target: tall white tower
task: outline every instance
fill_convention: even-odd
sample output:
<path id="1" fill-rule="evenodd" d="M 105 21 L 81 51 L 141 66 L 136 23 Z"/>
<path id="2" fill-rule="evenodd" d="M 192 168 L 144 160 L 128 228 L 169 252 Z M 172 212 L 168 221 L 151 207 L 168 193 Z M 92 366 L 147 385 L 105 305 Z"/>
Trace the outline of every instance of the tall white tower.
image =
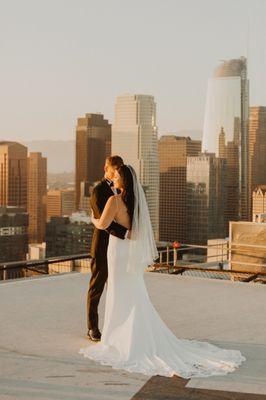
<path id="1" fill-rule="evenodd" d="M 239 175 L 238 190 L 239 194 L 238 205 L 238 215 L 239 219 L 248 219 L 248 205 L 249 201 L 248 194 L 248 128 L 249 106 L 249 82 L 247 78 L 247 61 L 245 57 L 240 57 L 239 59 L 235 59 L 224 61 L 215 69 L 214 76 L 209 80 L 208 85 L 203 133 L 202 150 L 215 153 L 218 158 L 219 154 L 219 135 L 222 130 L 225 134 L 225 146 L 236 146 L 238 149 L 238 167 Z"/>
<path id="2" fill-rule="evenodd" d="M 150 214 L 154 235 L 157 241 L 159 237 L 159 171 L 158 144 L 156 120 L 156 104 L 153 96 L 145 95 L 136 95 L 126 94 L 118 97 L 116 102 L 115 113 L 115 122 L 112 129 L 112 154 L 119 154 L 124 160 L 125 164 L 129 164 L 133 166 L 139 178 L 145 192 Z"/>

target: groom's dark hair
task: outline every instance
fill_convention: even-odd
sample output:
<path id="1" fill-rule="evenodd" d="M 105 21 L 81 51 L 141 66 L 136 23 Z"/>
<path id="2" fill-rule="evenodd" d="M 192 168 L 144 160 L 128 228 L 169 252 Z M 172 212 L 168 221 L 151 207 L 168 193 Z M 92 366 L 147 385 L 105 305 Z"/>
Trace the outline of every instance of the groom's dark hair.
<path id="1" fill-rule="evenodd" d="M 106 160 L 111 166 L 116 168 L 117 169 L 124 165 L 123 159 L 119 156 L 117 155 L 113 155 L 115 156 L 110 156 L 106 158 Z"/>

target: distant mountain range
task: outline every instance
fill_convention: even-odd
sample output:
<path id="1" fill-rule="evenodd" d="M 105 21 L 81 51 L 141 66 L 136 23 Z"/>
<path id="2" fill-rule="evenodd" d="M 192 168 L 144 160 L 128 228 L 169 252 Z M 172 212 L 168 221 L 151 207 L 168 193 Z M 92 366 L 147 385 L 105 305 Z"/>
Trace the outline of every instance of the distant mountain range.
<path id="1" fill-rule="evenodd" d="M 64 141 L 54 140 L 38 140 L 34 141 L 23 142 L 24 145 L 28 147 L 28 152 L 41 152 L 44 157 L 47 157 L 47 168 L 48 172 L 52 173 L 73 172 L 75 169 L 75 141 L 73 140 Z"/>
<path id="2" fill-rule="evenodd" d="M 65 172 L 67 173 L 75 171 L 75 140 L 62 141 L 64 140 L 35 140 L 22 143 L 28 147 L 29 152 L 41 152 L 44 157 L 47 157 L 47 168 L 49 173 L 61 173 Z M 195 140 L 202 140 L 202 131 L 198 130 L 179 130 L 181 131 L 165 133 L 162 135 L 170 134 L 178 136 L 189 136 Z"/>

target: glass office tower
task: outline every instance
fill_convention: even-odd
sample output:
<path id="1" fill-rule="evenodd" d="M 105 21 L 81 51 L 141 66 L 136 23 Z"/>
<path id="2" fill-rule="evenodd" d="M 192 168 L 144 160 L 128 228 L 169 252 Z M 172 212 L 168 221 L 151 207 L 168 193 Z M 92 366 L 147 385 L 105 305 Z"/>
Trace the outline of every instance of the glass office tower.
<path id="1" fill-rule="evenodd" d="M 228 195 L 227 208 L 227 212 L 228 218 L 247 220 L 248 218 L 249 199 L 248 192 L 248 126 L 249 104 L 249 82 L 247 78 L 247 62 L 245 58 L 241 57 L 242 58 L 225 61 L 215 69 L 214 76 L 209 80 L 207 94 L 203 134 L 202 151 L 213 152 L 219 157 L 225 158 L 230 166 L 230 173 L 234 173 L 238 178 L 236 183 L 227 180 L 227 191 Z M 232 199 L 235 205 L 236 215 L 232 215 L 230 211 Z M 236 150 L 238 154 L 236 158 Z"/>
<path id="2" fill-rule="evenodd" d="M 117 154 L 121 156 L 126 164 L 132 165 L 136 171 L 145 192 L 151 218 L 151 221 L 156 241 L 159 237 L 159 170 L 158 145 L 156 119 L 156 104 L 153 96 L 147 95 L 138 95 L 126 94 L 118 97 L 116 102 L 115 115 L 115 121 L 112 131 L 112 154 Z"/>

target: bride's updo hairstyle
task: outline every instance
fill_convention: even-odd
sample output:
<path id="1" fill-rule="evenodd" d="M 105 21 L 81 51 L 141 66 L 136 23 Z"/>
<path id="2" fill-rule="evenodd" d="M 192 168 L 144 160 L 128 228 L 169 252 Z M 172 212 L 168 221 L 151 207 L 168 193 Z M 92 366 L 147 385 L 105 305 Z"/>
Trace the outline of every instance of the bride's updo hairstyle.
<path id="1" fill-rule="evenodd" d="M 128 213 L 130 218 L 130 222 L 132 226 L 133 215 L 134 213 L 134 195 L 133 178 L 132 174 L 130 170 L 126 165 L 123 165 L 117 169 L 122 181 L 123 192 L 122 193 L 122 198 L 127 208 Z"/>

